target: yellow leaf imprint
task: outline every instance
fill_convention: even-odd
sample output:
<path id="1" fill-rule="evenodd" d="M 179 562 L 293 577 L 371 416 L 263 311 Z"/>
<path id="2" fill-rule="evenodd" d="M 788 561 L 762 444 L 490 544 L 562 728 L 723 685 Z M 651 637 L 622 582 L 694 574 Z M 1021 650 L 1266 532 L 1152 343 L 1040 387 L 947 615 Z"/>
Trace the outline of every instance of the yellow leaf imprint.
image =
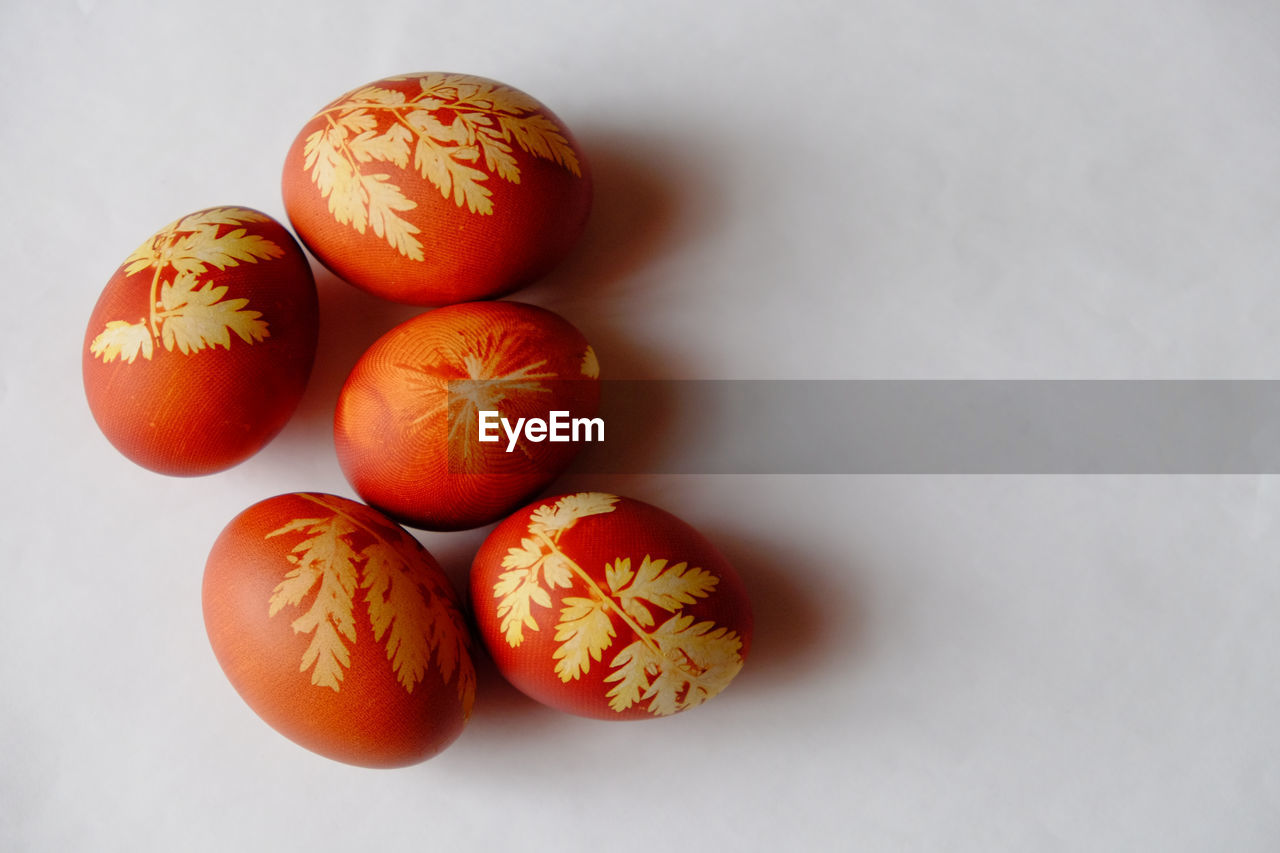
<path id="1" fill-rule="evenodd" d="M 584 492 L 564 496 L 553 507 L 539 506 L 531 515 L 530 532 L 536 535 L 550 535 L 557 543 L 561 534 L 576 524 L 581 518 L 611 512 L 619 498 L 613 495 L 597 492 Z"/>
<path id="2" fill-rule="evenodd" d="M 446 590 L 439 588 L 434 580 L 412 573 L 403 552 L 411 543 L 387 541 L 386 531 L 378 531 L 316 495 L 302 496 L 330 512 L 324 517 L 295 519 L 266 535 L 266 539 L 297 532 L 308 537 L 294 546 L 288 560 L 294 567 L 274 589 L 267 605 L 270 618 L 286 607 L 300 607 L 305 597 L 316 591 L 309 608 L 290 624 L 295 633 L 312 633 L 312 639 L 302 659 L 300 671 L 312 670 L 311 683 L 339 691 L 344 672 L 351 665 L 350 648 L 356 641 L 354 603 L 357 590 L 362 590 L 375 640 L 385 644 L 387 658 L 398 681 L 410 694 L 426 675 L 434 652 L 436 665 L 445 684 L 457 677 L 456 691 L 468 717 L 474 699 L 475 673 L 470 661 L 465 623 Z M 373 536 L 373 542 L 357 551 L 352 538 Z"/>
<path id="3" fill-rule="evenodd" d="M 539 630 L 531 615 L 531 604 L 550 607 L 549 587 L 571 587 L 575 579 L 587 587 L 588 597 L 564 597 L 555 633 L 555 673 L 566 683 L 590 671 L 591 662 L 599 662 L 616 637 L 614 618 L 627 625 L 637 638 L 614 656 L 604 680 L 615 684 L 606 694 L 611 708 L 620 713 L 638 703 L 647 702 L 646 710 L 656 715 L 668 715 L 700 704 L 723 690 L 743 666 L 741 638 L 735 632 L 681 612 L 684 606 L 712 594 L 720 579 L 704 569 L 645 556 L 636 570 L 628 557 L 617 558 L 605 567 L 605 589 L 559 548 L 559 538 L 581 518 L 612 511 L 618 498 L 601 493 L 581 493 L 561 498 L 553 507 L 540 506 L 530 514 L 529 537 L 508 551 L 494 592 L 501 629 L 509 645 L 516 647 L 523 641 L 523 629 Z M 655 609 L 672 614 L 655 628 Z M 538 582 L 539 567 L 548 586 Z"/>
<path id="4" fill-rule="evenodd" d="M 172 282 L 162 285 L 160 303 L 163 310 L 156 315 L 162 322 L 162 341 L 167 350 L 173 351 L 175 344 L 184 355 L 217 345 L 230 350 L 230 332 L 234 332 L 248 344 L 265 339 L 268 335 L 267 325 L 258 311 L 243 310 L 248 303 L 247 299 L 222 300 L 227 290 L 226 286 L 214 287 L 210 281 L 201 288 L 195 276 L 187 273 L 179 273 Z"/>
<path id="5" fill-rule="evenodd" d="M 604 680 L 618 683 L 606 694 L 610 699 L 610 707 L 620 712 L 636 703 L 649 700 L 647 710 L 656 715 L 669 715 L 700 704 L 722 691 L 742 668 L 741 642 L 736 633 L 707 621 L 694 624 L 693 617 L 676 615 L 667 620 L 650 635 L 651 643 L 639 640 L 624 648 L 610 664 L 614 669 Z"/>
<path id="6" fill-rule="evenodd" d="M 602 653 L 616 636 L 605 602 L 593 598 L 565 597 L 560 619 L 556 629 L 555 640 L 561 644 L 552 655 L 557 662 L 555 670 L 563 681 L 570 681 L 589 671 L 591 660 L 600 662 Z"/>
<path id="7" fill-rule="evenodd" d="M 145 359 L 150 359 L 153 351 L 153 340 L 145 321 L 130 323 L 124 321 L 108 321 L 104 330 L 90 344 L 91 353 L 103 359 L 104 363 L 109 363 L 119 357 L 131 364 L 140 352 Z"/>
<path id="8" fill-rule="evenodd" d="M 479 216 L 494 213 L 489 177 L 519 185 L 521 177 L 515 146 L 538 158 L 551 160 L 579 178 L 582 168 L 572 146 L 560 128 L 531 97 L 508 87 L 459 75 L 431 74 L 391 79 L 417 81 L 419 93 L 411 97 L 394 90 L 368 85 L 315 115 L 325 119 L 325 126 L 306 136 L 302 163 L 337 222 L 364 234 L 367 226 L 404 257 L 421 262 L 425 257 L 418 228 L 398 214 L 417 207 L 385 173 L 363 173 L 361 165 L 383 162 L 407 169 L 408 163 L 445 198 Z"/>
<path id="9" fill-rule="evenodd" d="M 223 300 L 228 288 L 213 286 L 212 281 L 200 282 L 199 276 L 212 268 L 220 269 L 282 257 L 285 251 L 274 242 L 233 226 L 265 221 L 267 216 L 242 208 L 215 208 L 190 215 L 174 222 L 136 249 L 124 262 L 127 277 L 151 268 L 152 272 L 148 316 L 135 323 L 112 319 L 90 344 L 90 353 L 108 363 L 118 358 L 130 364 L 140 355 L 150 361 L 157 341 L 170 353 L 176 348 L 185 355 L 218 345 L 229 349 L 232 331 L 248 345 L 269 337 L 268 325 L 259 311 L 247 310 L 248 299 Z"/>
<path id="10" fill-rule="evenodd" d="M 309 609 L 291 623 L 294 633 L 312 633 L 312 638 L 302 658 L 300 671 L 305 672 L 312 667 L 311 684 L 339 690 L 344 671 L 350 664 L 349 650 L 342 638 L 355 642 L 356 638 L 353 614 L 353 597 L 357 584 L 356 553 L 344 537 L 357 530 L 347 518 L 335 515 L 327 518 L 296 519 L 269 534 L 266 538 L 300 531 L 310 537 L 296 544 L 287 558 L 294 567 L 275 588 L 269 600 L 268 616 L 273 616 L 286 606 L 299 606 L 303 598 L 319 587 Z"/>
<path id="11" fill-rule="evenodd" d="M 594 350 L 589 344 L 582 358 L 581 372 L 583 376 L 593 379 L 599 378 L 600 370 L 598 360 Z"/>
<path id="12" fill-rule="evenodd" d="M 642 625 L 647 627 L 655 624 L 651 612 L 642 602 L 647 602 L 670 612 L 675 612 L 684 604 L 689 604 L 710 594 L 718 583 L 718 576 L 699 568 L 690 568 L 683 562 L 668 568 L 666 559 L 652 560 L 646 554 L 637 573 L 631 571 L 630 558 L 620 558 L 606 568 L 606 579 L 612 593 L 619 601 L 624 611 Z"/>

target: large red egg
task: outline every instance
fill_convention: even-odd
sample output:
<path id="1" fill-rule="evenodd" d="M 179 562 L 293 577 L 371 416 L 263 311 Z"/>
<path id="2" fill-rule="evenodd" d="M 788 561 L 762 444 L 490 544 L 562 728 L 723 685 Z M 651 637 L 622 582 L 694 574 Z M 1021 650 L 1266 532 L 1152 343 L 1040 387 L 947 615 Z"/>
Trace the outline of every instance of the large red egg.
<path id="1" fill-rule="evenodd" d="M 583 154 L 565 125 L 541 103 L 517 89 L 481 77 L 431 72 L 385 78 L 348 92 L 321 108 L 302 128 L 286 157 L 282 181 L 285 209 L 304 244 L 335 274 L 370 293 L 409 304 L 440 305 L 493 297 L 509 292 L 548 272 L 569 250 L 583 232 L 591 204 L 591 180 Z"/>
<path id="2" fill-rule="evenodd" d="M 105 286 L 89 320 L 83 344 L 82 369 L 88 404 L 102 432 L 121 453 L 146 468 L 169 475 L 202 475 L 229 468 L 257 452 L 285 425 L 303 395 L 315 355 L 318 324 L 317 292 L 308 263 L 295 241 L 279 223 L 258 211 L 235 207 L 205 209 L 181 218 L 149 238 L 129 256 Z"/>
<path id="3" fill-rule="evenodd" d="M 473 563 L 470 581 L 471 602 L 479 632 L 501 673 L 518 689 L 546 705 L 575 714 L 607 720 L 636 719 L 670 715 L 701 704 L 725 688 L 741 668 L 749 650 L 753 624 L 750 603 L 738 575 L 714 547 L 692 527 L 667 512 L 637 500 L 594 492 L 547 498 L 522 509 L 499 525 L 484 542 Z"/>
<path id="4" fill-rule="evenodd" d="M 459 736 L 470 713 L 476 685 L 467 632 L 454 591 L 433 557 L 410 535 L 382 515 L 363 505 L 331 494 L 285 494 L 257 503 L 234 518 L 217 539 L 209 556 L 203 580 L 203 614 L 212 649 L 234 688 L 263 720 L 298 744 L 334 760 L 369 767 L 393 767 L 415 763 L 437 754 Z"/>
<path id="5" fill-rule="evenodd" d="M 430 311 L 396 327 L 374 343 L 354 366 L 340 394 L 335 415 L 335 445 L 342 470 L 362 498 L 404 524 L 427 529 L 452 530 L 479 526 L 499 519 L 547 486 L 563 469 L 586 440 L 603 440 L 604 422 L 591 423 L 599 402 L 598 366 L 594 352 L 580 332 L 560 316 L 541 308 L 512 302 L 464 303 Z M 557 417 L 562 427 L 557 433 L 530 434 L 521 428 L 517 441 L 503 431 L 536 421 L 548 424 Z M 490 415 L 489 428 L 481 433 L 483 412 L 493 412 L 508 423 L 504 428 Z"/>

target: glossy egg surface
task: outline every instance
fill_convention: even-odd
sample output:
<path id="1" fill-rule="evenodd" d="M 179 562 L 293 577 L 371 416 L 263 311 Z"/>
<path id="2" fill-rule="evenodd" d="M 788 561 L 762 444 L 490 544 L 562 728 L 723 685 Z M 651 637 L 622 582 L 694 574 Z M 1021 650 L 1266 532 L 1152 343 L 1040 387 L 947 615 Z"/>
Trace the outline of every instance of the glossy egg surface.
<path id="1" fill-rule="evenodd" d="M 149 238 L 130 255 L 106 284 L 88 322 L 82 350 L 83 381 L 90 409 L 103 434 L 124 456 L 153 471 L 180 476 L 209 474 L 233 466 L 260 450 L 286 423 L 303 395 L 315 356 L 318 324 L 317 294 L 310 268 L 297 243 L 279 223 L 254 209 L 219 206 L 182 217 Z"/>
<path id="2" fill-rule="evenodd" d="M 357 502 L 326 494 L 298 493 L 277 496 L 255 504 L 230 522 L 215 542 L 206 564 L 202 593 L 205 624 L 214 653 L 232 685 L 262 719 L 296 743 L 334 760 L 369 767 L 403 766 L 432 757 L 459 736 L 470 713 L 476 687 L 468 636 L 455 592 L 433 557 L 410 535 L 381 514 Z"/>
<path id="3" fill-rule="evenodd" d="M 749 650 L 753 624 L 748 596 L 735 570 L 699 532 L 670 513 L 636 500 L 595 491 L 548 498 L 526 506 L 496 527 L 476 555 L 470 577 L 471 603 L 480 635 L 503 676 L 524 693 L 550 707 L 607 721 L 667 716 L 700 705 L 723 690 L 740 670 Z"/>

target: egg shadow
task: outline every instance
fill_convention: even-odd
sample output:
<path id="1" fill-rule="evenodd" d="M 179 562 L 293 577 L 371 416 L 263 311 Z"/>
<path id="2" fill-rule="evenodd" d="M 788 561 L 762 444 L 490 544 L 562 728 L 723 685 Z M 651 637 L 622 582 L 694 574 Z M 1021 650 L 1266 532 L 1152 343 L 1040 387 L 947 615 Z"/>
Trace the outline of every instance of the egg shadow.
<path id="1" fill-rule="evenodd" d="M 525 695 L 504 679 L 481 640 L 470 601 L 469 588 L 470 568 L 475 555 L 496 524 L 492 524 L 470 530 L 449 532 L 412 531 L 413 535 L 432 553 L 457 593 L 471 639 L 472 657 L 476 672 L 476 697 L 468 732 L 486 730 L 483 740 L 492 745 L 495 736 L 527 741 L 529 732 L 557 724 L 566 715 L 547 707 Z"/>
<path id="2" fill-rule="evenodd" d="M 506 740 L 515 745 L 530 744 L 530 733 L 560 727 L 566 724 L 566 714 L 542 704 L 519 691 L 504 678 L 482 643 L 473 648 L 472 656 L 477 675 L 476 700 L 470 724 L 472 732 L 484 732 L 481 736 L 486 744 L 486 750 Z"/>
<path id="3" fill-rule="evenodd" d="M 824 658 L 837 653 L 843 657 L 857 654 L 864 640 L 866 626 L 864 598 L 856 586 L 857 565 L 846 566 L 846 583 L 834 596 L 831 590 L 819 590 L 805 580 L 816 558 L 805 554 L 802 544 L 789 540 L 785 546 L 752 533 L 708 527 L 703 530 L 741 577 L 752 604 L 754 623 L 751 647 L 746 664 L 729 692 L 739 697 L 758 691 L 772 691 L 809 678 L 824 666 Z"/>
<path id="4" fill-rule="evenodd" d="M 590 164 L 593 183 L 593 205 L 582 239 L 556 269 L 520 293 L 552 310 L 599 307 L 601 296 L 616 297 L 644 290 L 643 270 L 661 256 L 697 240 L 698 231 L 715 217 L 697 211 L 698 205 L 716 196 L 707 187 L 705 173 L 696 163 L 683 161 L 679 153 L 689 148 L 687 142 L 625 132 L 614 128 L 588 128 L 578 135 Z"/>
<path id="5" fill-rule="evenodd" d="M 679 383 L 666 381 L 681 374 L 681 363 L 635 337 L 633 305 L 644 302 L 651 269 L 661 257 L 693 243 L 720 218 L 715 207 L 718 194 L 704 165 L 689 157 L 690 141 L 610 128 L 586 128 L 577 134 L 591 166 L 594 185 L 594 206 L 581 243 L 554 272 L 515 296 L 561 313 L 581 330 L 596 351 L 602 369 L 601 413 L 606 425 L 605 443 L 586 447 L 568 470 L 569 475 L 633 474 L 661 472 L 672 456 L 668 432 L 674 423 L 687 421 L 692 402 Z M 544 494 L 562 491 L 553 484 Z"/>
<path id="6" fill-rule="evenodd" d="M 296 453 L 333 455 L 333 419 L 339 392 L 359 357 L 384 333 L 400 323 L 424 312 L 426 308 L 395 303 L 373 296 L 347 283 L 313 260 L 312 265 L 319 302 L 319 330 L 316 357 L 306 390 L 293 417 L 276 443 L 289 445 L 291 457 Z"/>
<path id="7" fill-rule="evenodd" d="M 594 188 L 593 208 L 582 239 L 565 260 L 547 276 L 515 295 L 516 299 L 533 302 L 565 316 L 581 330 L 597 351 L 603 379 L 655 379 L 677 375 L 678 365 L 633 336 L 636 303 L 642 304 L 658 260 L 698 241 L 702 233 L 720 219 L 713 207 L 718 196 L 703 165 L 689 159 L 690 141 L 636 133 L 630 129 L 588 127 L 577 134 L 591 166 Z"/>

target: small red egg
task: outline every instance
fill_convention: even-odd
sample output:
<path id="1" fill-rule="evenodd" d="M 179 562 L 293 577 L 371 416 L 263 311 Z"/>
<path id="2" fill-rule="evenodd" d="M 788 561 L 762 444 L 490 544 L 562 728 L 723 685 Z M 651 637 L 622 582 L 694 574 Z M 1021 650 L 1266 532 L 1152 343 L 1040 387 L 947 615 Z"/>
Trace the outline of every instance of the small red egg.
<path id="1" fill-rule="evenodd" d="M 356 363 L 339 395 L 335 416 L 335 445 L 342 470 L 361 498 L 404 524 L 432 530 L 454 530 L 479 526 L 499 519 L 547 486 L 564 468 L 586 440 L 603 440 L 604 422 L 590 424 L 599 403 L 598 365 L 593 351 L 579 331 L 558 315 L 537 307 L 512 302 L 464 303 L 430 311 L 397 326 L 373 344 Z M 516 429 L 521 423 L 548 422 L 561 416 L 560 433 L 537 435 Z M 492 417 L 482 442 L 481 417 L 487 411 L 506 421 L 504 428 Z M 513 441 L 507 428 L 522 436 Z"/>
<path id="2" fill-rule="evenodd" d="M 439 305 L 500 296 L 526 284 L 553 268 L 581 236 L 590 210 L 592 184 L 583 153 L 564 124 L 542 104 L 517 89 L 480 77 L 429 71 L 382 79 L 348 92 L 321 108 L 302 128 L 286 157 L 282 181 L 285 208 L 302 241 L 334 274 L 375 295 L 408 304 Z"/>
<path id="3" fill-rule="evenodd" d="M 310 268 L 299 246 L 279 223 L 257 211 L 234 206 L 201 210 L 177 220 L 148 239 L 128 257 L 106 285 L 92 313 L 84 339 L 82 362 L 84 385 L 90 409 L 102 432 L 121 453 L 143 467 L 172 476 L 204 475 L 228 468 L 256 453 L 285 425 L 302 397 L 315 356 L 318 325 L 317 293 Z"/>
<path id="4" fill-rule="evenodd" d="M 298 493 L 277 496 L 255 504 L 233 519 L 215 542 L 206 565 L 202 589 L 204 621 L 214 653 L 232 685 L 262 719 L 296 743 L 334 760 L 367 767 L 393 767 L 416 763 L 437 754 L 458 737 L 472 709 L 475 681 L 468 635 L 453 588 L 431 555 L 409 534 L 370 507 L 333 495 Z"/>
<path id="5" fill-rule="evenodd" d="M 750 603 L 738 575 L 713 546 L 691 526 L 663 510 L 637 500 L 601 493 L 578 493 L 544 499 L 525 507 L 497 526 L 478 551 L 471 570 L 470 597 L 480 635 L 503 676 L 523 693 L 553 708 L 588 717 L 618 720 L 666 716 L 697 706 L 721 692 L 740 670 L 749 650 L 753 624 Z"/>

